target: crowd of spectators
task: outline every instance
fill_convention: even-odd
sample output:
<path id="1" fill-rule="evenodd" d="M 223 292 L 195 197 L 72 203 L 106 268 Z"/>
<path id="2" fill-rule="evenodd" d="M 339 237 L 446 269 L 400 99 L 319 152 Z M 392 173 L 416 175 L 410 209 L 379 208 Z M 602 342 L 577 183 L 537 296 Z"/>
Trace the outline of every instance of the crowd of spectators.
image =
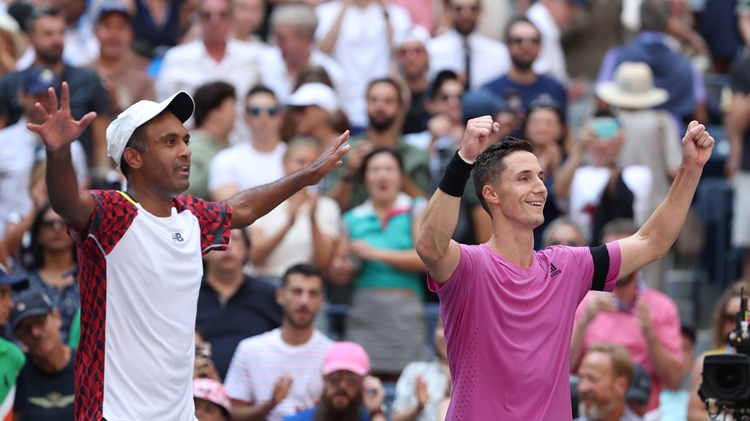
<path id="1" fill-rule="evenodd" d="M 163 100 L 181 89 L 194 96 L 195 112 L 187 123 L 192 151 L 189 194 L 220 202 L 245 189 L 266 184 L 309 165 L 331 139 L 350 129 L 352 147 L 342 165 L 317 185 L 297 193 L 247 229 L 232 231 L 229 249 L 206 256 L 196 319 L 195 404 L 200 420 L 320 419 L 353 419 L 438 420 L 445 415 L 451 388 L 442 325 L 427 317 L 438 298 L 426 288 L 424 268 L 413 246 L 423 209 L 459 144 L 468 119 L 491 114 L 504 134 L 530 140 L 546 177 L 545 223 L 535 230 L 535 247 L 596 245 L 632 234 L 664 198 L 680 164 L 680 135 L 690 120 L 724 129 L 727 150 L 715 156 L 734 192 L 731 240 L 722 246 L 738 251 L 737 284 L 729 287 L 717 305 L 712 353 L 735 352 L 724 338 L 739 307 L 739 286 L 750 282 L 750 51 L 750 0 L 132 0 L 4 0 L 0 8 L 0 334 L 25 352 L 6 359 L 0 339 L 0 372 L 18 380 L 0 385 L 0 420 L 13 413 L 22 420 L 72 420 L 73 363 L 80 325 L 77 255 L 63 219 L 49 206 L 44 178 L 45 145 L 25 125 L 39 122 L 37 102 L 47 102 L 50 88 L 60 91 L 62 81 L 69 83 L 71 111 L 74 119 L 94 110 L 98 117 L 71 147 L 79 186 L 127 191 L 123 168 L 115 168 L 106 157 L 106 127 L 120 112 L 140 100 Z M 679 256 L 658 262 L 617 283 L 614 293 L 590 293 L 579 306 L 569 355 L 575 414 L 583 419 L 708 419 L 697 392 L 703 355 L 694 362 L 695 320 L 682 320 L 674 299 L 665 294 L 665 278 Z M 468 182 L 453 239 L 477 244 L 489 238 L 491 223 L 481 196 Z M 715 102 L 708 80 L 724 80 Z M 6 294 L 12 294 L 14 305 L 5 312 Z"/>

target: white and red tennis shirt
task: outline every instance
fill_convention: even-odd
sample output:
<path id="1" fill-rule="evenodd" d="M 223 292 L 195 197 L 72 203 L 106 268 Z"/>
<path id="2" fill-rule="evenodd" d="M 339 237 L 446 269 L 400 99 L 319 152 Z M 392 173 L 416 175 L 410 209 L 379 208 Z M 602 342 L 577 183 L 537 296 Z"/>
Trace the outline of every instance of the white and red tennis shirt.
<path id="1" fill-rule="evenodd" d="M 173 199 L 171 216 L 157 217 L 146 211 L 125 193 L 117 191 L 91 191 L 96 204 L 87 233 L 70 231 L 78 246 L 79 278 L 82 308 L 81 317 L 82 329 L 75 369 L 76 387 L 76 419 L 117 421 L 132 420 L 163 420 L 178 421 L 195 419 L 192 395 L 192 376 L 195 351 L 194 341 L 197 300 L 202 274 L 202 255 L 213 249 L 224 249 L 228 243 L 231 224 L 231 209 L 227 204 L 207 201 L 188 195 L 179 195 Z"/>

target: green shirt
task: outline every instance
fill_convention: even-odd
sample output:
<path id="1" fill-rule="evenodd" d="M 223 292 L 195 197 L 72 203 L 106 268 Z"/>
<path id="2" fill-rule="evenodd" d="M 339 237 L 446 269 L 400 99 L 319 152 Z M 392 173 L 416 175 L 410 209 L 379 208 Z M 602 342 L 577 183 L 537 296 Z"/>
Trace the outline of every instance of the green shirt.
<path id="1" fill-rule="evenodd" d="M 417 187 L 427 194 L 430 190 L 431 182 L 430 178 L 429 157 L 427 152 L 410 145 L 405 142 L 400 135 L 394 148 L 403 163 L 404 171 L 413 181 Z M 363 203 L 369 197 L 363 182 L 356 177 L 352 182 L 352 195 L 349 203 L 345 210 L 351 209 Z M 335 169 L 328 175 L 324 184 L 324 192 L 328 192 L 339 183 L 348 162 L 348 157 L 344 156 L 343 160 L 344 164 L 342 167 Z M 364 135 L 359 135 L 350 139 L 348 143 L 353 147 L 358 143 L 366 140 Z"/>
<path id="2" fill-rule="evenodd" d="M 199 130 L 191 133 L 190 137 L 191 161 L 189 181 L 190 185 L 186 193 L 208 200 L 208 182 L 210 163 L 214 156 L 219 152 L 228 146 L 228 142 L 219 140 L 214 138 L 205 132 Z"/>
<path id="3" fill-rule="evenodd" d="M 25 356 L 17 346 L 11 342 L 0 337 L 0 419 L 5 419 L 12 409 L 15 392 L 17 377 L 25 363 Z"/>
<path id="4" fill-rule="evenodd" d="M 81 328 L 80 323 L 80 307 L 76 312 L 71 322 L 69 334 L 69 338 L 68 343 L 71 348 L 76 349 L 78 348 L 80 337 Z"/>

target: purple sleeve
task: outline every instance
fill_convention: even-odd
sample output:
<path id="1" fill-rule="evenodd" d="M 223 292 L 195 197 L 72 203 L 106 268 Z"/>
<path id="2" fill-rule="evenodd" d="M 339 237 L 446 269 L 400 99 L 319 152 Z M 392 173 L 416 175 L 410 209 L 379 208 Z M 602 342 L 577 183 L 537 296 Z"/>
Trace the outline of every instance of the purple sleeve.
<path id="1" fill-rule="evenodd" d="M 454 279 L 467 277 L 471 275 L 471 269 L 473 268 L 472 259 L 466 245 L 459 244 L 460 250 L 460 258 L 459 263 L 453 273 L 442 285 L 438 283 L 433 279 L 428 270 L 427 275 L 428 289 L 432 292 L 441 293 L 450 283 L 455 285 Z"/>
<path id="2" fill-rule="evenodd" d="M 703 78 L 702 74 L 693 66 L 691 66 L 693 77 L 693 87 L 694 99 L 696 103 L 704 103 L 707 99 L 707 95 Z"/>
<path id="3" fill-rule="evenodd" d="M 617 49 L 613 48 L 608 50 L 603 59 L 598 76 L 596 82 L 597 84 L 603 82 L 610 81 L 612 80 L 616 65 Z"/>
<path id="4" fill-rule="evenodd" d="M 609 256 L 609 270 L 608 268 L 605 284 L 604 291 L 612 292 L 614 290 L 616 282 L 619 277 L 621 262 L 621 250 L 617 241 L 612 241 L 614 242 L 607 243 L 606 246 Z"/>

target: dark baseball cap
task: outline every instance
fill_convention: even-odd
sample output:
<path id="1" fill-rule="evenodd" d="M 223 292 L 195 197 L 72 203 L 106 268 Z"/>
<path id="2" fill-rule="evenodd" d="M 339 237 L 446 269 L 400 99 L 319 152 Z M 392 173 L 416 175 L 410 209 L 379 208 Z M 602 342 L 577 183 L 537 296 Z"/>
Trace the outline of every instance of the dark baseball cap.
<path id="1" fill-rule="evenodd" d="M 630 401 L 634 401 L 640 404 L 647 404 L 649 401 L 651 389 L 651 379 L 649 374 L 645 368 L 638 364 L 633 364 L 633 376 L 626 395 L 626 400 Z"/>
<path id="2" fill-rule="evenodd" d="M 29 284 L 28 280 L 25 276 L 19 275 L 11 275 L 6 267 L 0 264 L 0 285 L 10 285 L 13 290 L 19 291 L 27 288 Z"/>
<path id="3" fill-rule="evenodd" d="M 36 95 L 47 92 L 48 88 L 52 87 L 56 89 L 60 86 L 58 78 L 51 69 L 44 67 L 36 67 L 28 70 L 24 78 L 23 91 L 27 94 L 32 95 Z"/>
<path id="4" fill-rule="evenodd" d="M 21 321 L 29 317 L 49 314 L 54 308 L 50 299 L 43 292 L 28 290 L 24 290 L 13 298 L 14 305 L 11 311 L 9 320 L 10 320 L 11 327 L 14 331 Z"/>

